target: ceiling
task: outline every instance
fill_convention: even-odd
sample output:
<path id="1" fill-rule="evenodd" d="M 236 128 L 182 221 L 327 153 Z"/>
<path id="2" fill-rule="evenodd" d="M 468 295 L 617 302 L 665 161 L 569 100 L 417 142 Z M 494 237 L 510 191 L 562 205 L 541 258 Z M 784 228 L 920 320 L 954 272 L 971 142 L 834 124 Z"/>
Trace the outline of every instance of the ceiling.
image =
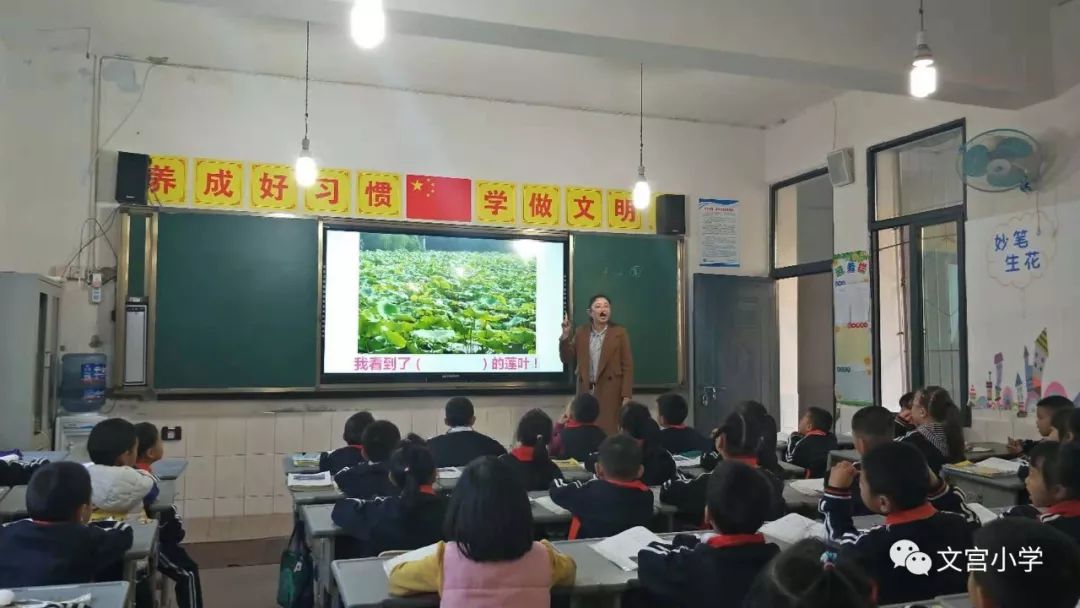
<path id="1" fill-rule="evenodd" d="M 913 0 L 628 0 L 387 0 L 390 32 L 386 43 L 371 53 L 358 50 L 347 36 L 347 0 L 5 0 L 0 6 L 0 40 L 6 44 L 88 45 L 94 54 L 168 58 L 169 63 L 290 76 L 303 75 L 304 21 L 312 21 L 311 77 L 318 79 L 617 113 L 638 112 L 638 62 L 645 62 L 645 112 L 649 116 L 757 127 L 774 125 L 848 89 L 903 94 L 917 21 Z M 928 35 L 943 68 L 939 98 L 999 107 L 1020 107 L 1050 97 L 1054 89 L 1051 61 L 1050 23 L 1054 0 L 935 0 L 927 3 Z"/>

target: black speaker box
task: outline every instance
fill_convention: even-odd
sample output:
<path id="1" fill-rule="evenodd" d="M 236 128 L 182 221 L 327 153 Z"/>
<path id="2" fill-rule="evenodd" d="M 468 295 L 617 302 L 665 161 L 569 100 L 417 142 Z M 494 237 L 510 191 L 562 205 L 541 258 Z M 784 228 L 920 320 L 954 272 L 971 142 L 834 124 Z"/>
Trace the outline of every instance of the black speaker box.
<path id="1" fill-rule="evenodd" d="M 684 235 L 686 231 L 685 214 L 685 195 L 664 194 L 657 197 L 656 221 L 657 225 L 656 230 L 657 234 L 676 235 Z"/>
<path id="2" fill-rule="evenodd" d="M 150 155 L 124 152 L 118 152 L 115 200 L 119 203 L 124 204 L 147 205 L 148 180 L 150 161 Z"/>

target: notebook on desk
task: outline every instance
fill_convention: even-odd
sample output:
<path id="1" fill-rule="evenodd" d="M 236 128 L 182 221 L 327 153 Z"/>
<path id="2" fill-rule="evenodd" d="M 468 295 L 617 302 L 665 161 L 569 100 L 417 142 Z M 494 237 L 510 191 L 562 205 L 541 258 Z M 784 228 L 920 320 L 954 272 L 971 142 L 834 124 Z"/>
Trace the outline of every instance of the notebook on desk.
<path id="1" fill-rule="evenodd" d="M 287 475 L 287 487 L 292 490 L 302 491 L 325 490 L 334 489 L 336 486 L 329 472 L 324 472 L 320 473 L 291 473 Z"/>
<path id="2" fill-rule="evenodd" d="M 637 557 L 639 552 L 653 542 L 663 542 L 661 538 L 642 526 L 637 526 L 614 536 L 609 537 L 593 544 L 592 549 L 625 571 L 633 571 L 637 569 Z"/>

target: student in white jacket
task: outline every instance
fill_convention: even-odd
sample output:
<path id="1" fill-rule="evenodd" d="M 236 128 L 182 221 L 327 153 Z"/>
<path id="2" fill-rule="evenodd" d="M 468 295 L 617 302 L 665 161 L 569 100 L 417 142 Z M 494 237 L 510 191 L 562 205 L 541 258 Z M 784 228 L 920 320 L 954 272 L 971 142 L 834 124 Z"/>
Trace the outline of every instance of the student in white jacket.
<path id="1" fill-rule="evenodd" d="M 145 505 L 156 500 L 158 488 L 152 475 L 134 468 L 137 456 L 138 444 L 135 426 L 128 421 L 118 418 L 111 418 L 97 424 L 92 430 L 88 438 L 87 449 L 92 462 L 86 465 L 92 484 L 93 520 L 109 519 L 122 519 L 142 513 Z"/>

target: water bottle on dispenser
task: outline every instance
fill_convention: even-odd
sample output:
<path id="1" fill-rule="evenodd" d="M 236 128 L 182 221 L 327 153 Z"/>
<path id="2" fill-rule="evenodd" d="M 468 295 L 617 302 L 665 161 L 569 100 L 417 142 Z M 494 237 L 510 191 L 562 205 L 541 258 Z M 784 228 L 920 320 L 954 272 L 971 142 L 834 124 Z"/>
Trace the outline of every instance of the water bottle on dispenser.
<path id="1" fill-rule="evenodd" d="M 62 372 L 60 390 L 60 406 L 66 411 L 72 413 L 96 412 L 104 406 L 107 386 L 107 357 L 102 353 L 87 353 L 81 354 L 73 353 L 62 356 Z"/>

